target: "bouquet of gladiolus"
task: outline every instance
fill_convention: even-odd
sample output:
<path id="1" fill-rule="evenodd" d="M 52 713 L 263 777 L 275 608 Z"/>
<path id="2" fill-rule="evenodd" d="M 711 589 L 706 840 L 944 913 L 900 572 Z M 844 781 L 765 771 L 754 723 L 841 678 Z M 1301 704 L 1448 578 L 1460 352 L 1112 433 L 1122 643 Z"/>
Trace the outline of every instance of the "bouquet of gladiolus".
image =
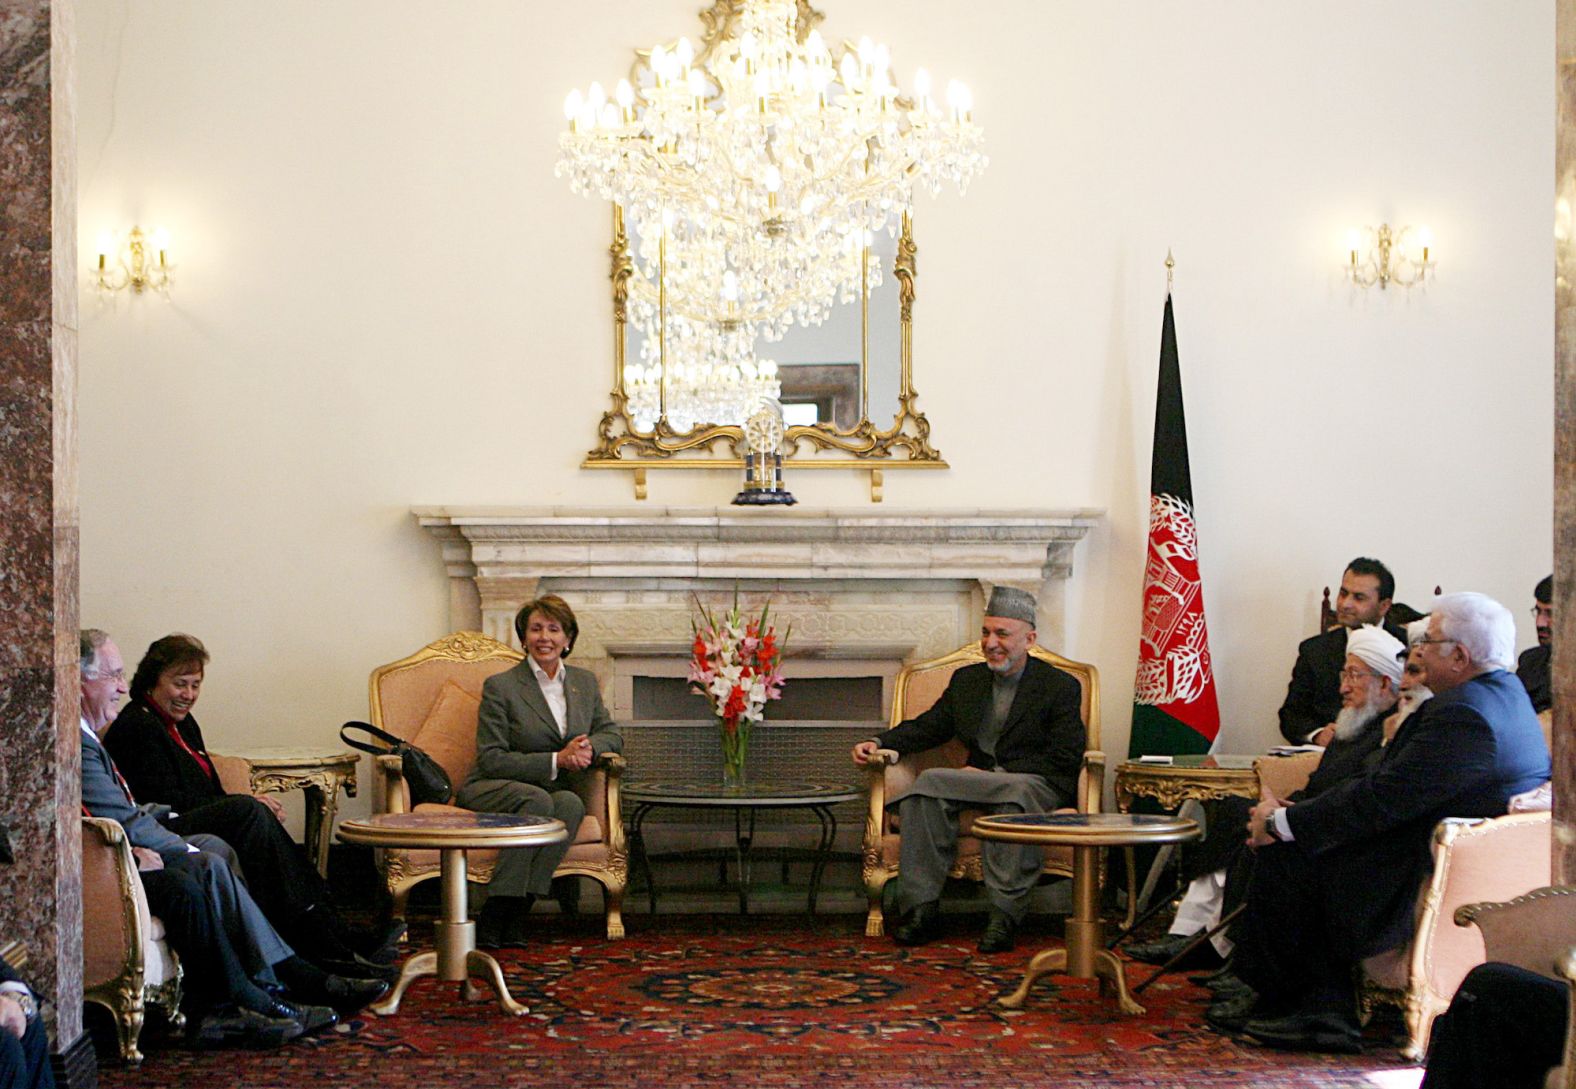
<path id="1" fill-rule="evenodd" d="M 780 698 L 784 682 L 781 670 L 783 649 L 792 628 L 779 644 L 774 627 L 768 623 L 770 603 L 763 607 L 759 617 L 745 618 L 741 613 L 736 592 L 733 607 L 719 618 L 695 597 L 699 618 L 692 621 L 694 640 L 688 679 L 694 692 L 705 697 L 717 719 L 722 739 L 725 774 L 732 782 L 741 783 L 752 723 L 763 721 L 766 702 Z"/>

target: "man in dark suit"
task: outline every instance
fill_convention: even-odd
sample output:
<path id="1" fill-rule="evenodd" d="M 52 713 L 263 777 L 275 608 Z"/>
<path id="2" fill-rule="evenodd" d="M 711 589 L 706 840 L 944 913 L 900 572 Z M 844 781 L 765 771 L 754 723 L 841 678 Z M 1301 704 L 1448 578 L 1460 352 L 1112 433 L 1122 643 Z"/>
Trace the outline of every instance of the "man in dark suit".
<path id="1" fill-rule="evenodd" d="M 55 1083 L 49 1059 L 49 1041 L 32 992 L 20 976 L 4 959 L 0 957 L 0 1089 L 54 1089 Z"/>
<path id="2" fill-rule="evenodd" d="M 527 916 L 536 898 L 550 891 L 553 873 L 573 843 L 586 810 L 576 787 L 602 753 L 620 753 L 623 739 L 602 701 L 597 677 L 588 670 L 565 665 L 578 634 L 578 624 L 570 605 L 557 595 L 546 595 L 521 607 L 514 625 L 527 657 L 515 667 L 486 679 L 478 714 L 477 757 L 472 773 L 456 793 L 456 804 L 478 811 L 551 817 L 563 821 L 568 836 L 562 843 L 539 848 L 517 848 L 501 851 L 488 887 L 488 898 L 477 921 L 477 943 L 485 947 L 515 946 L 524 940 Z"/>
<path id="3" fill-rule="evenodd" d="M 1249 826 L 1249 844 L 1259 849 L 1243 915 L 1234 929 L 1237 974 L 1259 994 L 1254 1017 L 1245 1024 L 1249 1036 L 1270 1046 L 1350 1052 L 1361 1048 L 1352 988 L 1354 968 L 1362 959 L 1403 944 L 1411 935 L 1417 891 L 1432 867 L 1430 844 L 1435 825 L 1443 818 L 1502 816 L 1511 797 L 1550 778 L 1550 756 L 1525 691 L 1507 669 L 1514 656 L 1515 621 L 1503 606 L 1482 594 L 1458 593 L 1437 599 L 1424 637 L 1412 649 L 1435 696 L 1403 723 L 1373 770 L 1293 806 L 1270 800 L 1255 808 Z"/>
<path id="4" fill-rule="evenodd" d="M 1419 1089 L 1542 1089 L 1548 1071 L 1562 1061 L 1569 1013 L 1569 984 L 1509 964 L 1492 962 L 1476 966 L 1464 979 L 1446 1011 L 1435 1020 L 1431 1031 L 1426 1073 Z"/>
<path id="5" fill-rule="evenodd" d="M 1533 610 L 1537 639 L 1537 644 L 1526 651 L 1519 657 L 1516 673 L 1526 689 L 1535 711 L 1542 712 L 1552 706 L 1552 690 L 1550 676 L 1552 649 L 1552 574 L 1541 580 L 1534 589 L 1535 602 Z"/>
<path id="6" fill-rule="evenodd" d="M 1394 593 L 1394 577 L 1382 562 L 1361 556 L 1350 563 L 1343 574 L 1336 602 L 1337 626 L 1300 642 L 1285 702 L 1278 711 L 1281 733 L 1293 745 L 1309 744 L 1326 745 L 1334 734 L 1334 722 L 1341 705 L 1339 674 L 1345 662 L 1347 633 L 1366 624 L 1382 624 L 1391 635 L 1405 642 L 1405 632 L 1384 622 Z"/>
<path id="7" fill-rule="evenodd" d="M 968 748 L 967 767 L 923 770 L 909 790 L 887 803 L 898 807 L 901 823 L 899 910 L 905 913 L 893 936 L 899 944 L 922 944 L 940 935 L 940 894 L 956 854 L 959 813 L 966 808 L 995 812 L 1048 812 L 1072 802 L 1087 738 L 1080 714 L 1081 690 L 1076 679 L 1028 655 L 1036 636 L 1036 602 L 1023 590 L 1000 587 L 993 590 L 982 625 L 981 646 L 986 662 L 957 669 L 937 703 L 924 713 L 854 747 L 853 759 L 859 766 L 872 762 L 883 747 L 902 754 L 923 751 L 957 738 Z M 1042 866 L 1042 850 L 1034 846 L 989 842 L 982 845 L 982 863 L 992 912 L 978 949 L 988 953 L 1010 950 Z"/>

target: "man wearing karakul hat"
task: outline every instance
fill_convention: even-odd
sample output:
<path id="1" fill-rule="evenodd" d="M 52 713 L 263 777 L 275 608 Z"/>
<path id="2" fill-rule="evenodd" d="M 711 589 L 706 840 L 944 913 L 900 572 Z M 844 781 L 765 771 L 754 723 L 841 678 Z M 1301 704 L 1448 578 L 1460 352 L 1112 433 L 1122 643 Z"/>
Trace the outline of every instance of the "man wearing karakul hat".
<path id="1" fill-rule="evenodd" d="M 956 854 L 959 814 L 965 808 L 995 812 L 1048 812 L 1072 802 L 1087 738 L 1080 714 L 1081 690 L 1075 678 L 1028 654 L 1036 638 L 1036 601 L 1025 591 L 998 586 L 991 595 L 981 629 L 981 649 L 986 662 L 957 669 L 937 704 L 918 716 L 853 747 L 853 759 L 859 766 L 876 761 L 879 748 L 914 754 L 957 738 L 969 750 L 966 768 L 927 768 L 907 791 L 887 802 L 898 809 L 901 821 L 899 924 L 892 935 L 899 944 L 918 945 L 940 936 L 940 893 Z M 1040 847 L 989 842 L 982 844 L 982 863 L 992 912 L 978 949 L 990 953 L 1010 950 L 1043 861 Z"/>

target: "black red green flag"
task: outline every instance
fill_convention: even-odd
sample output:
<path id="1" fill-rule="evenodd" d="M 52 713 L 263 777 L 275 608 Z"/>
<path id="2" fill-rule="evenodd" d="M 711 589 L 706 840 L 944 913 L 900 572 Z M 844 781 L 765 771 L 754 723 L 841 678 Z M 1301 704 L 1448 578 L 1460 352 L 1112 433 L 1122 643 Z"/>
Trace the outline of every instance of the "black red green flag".
<path id="1" fill-rule="evenodd" d="M 1219 731 L 1219 714 L 1203 604 L 1181 381 L 1172 302 L 1168 292 L 1164 310 L 1151 471 L 1151 499 L 1143 600 L 1143 617 L 1129 755 L 1168 755 L 1209 752 Z"/>

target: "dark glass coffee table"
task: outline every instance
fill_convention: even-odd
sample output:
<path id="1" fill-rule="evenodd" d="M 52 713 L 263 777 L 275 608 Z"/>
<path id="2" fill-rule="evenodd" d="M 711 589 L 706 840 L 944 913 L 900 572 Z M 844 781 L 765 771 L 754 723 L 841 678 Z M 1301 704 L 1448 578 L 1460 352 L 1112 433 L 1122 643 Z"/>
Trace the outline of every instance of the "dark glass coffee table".
<path id="1" fill-rule="evenodd" d="M 821 830 L 816 847 L 808 849 L 812 863 L 808 910 L 815 912 L 820 885 L 836 834 L 837 822 L 831 807 L 865 797 L 863 791 L 846 784 L 795 782 L 771 782 L 724 788 L 723 784 L 694 781 L 653 782 L 626 782 L 621 791 L 621 800 L 630 806 L 629 836 L 632 867 L 644 874 L 651 912 L 656 912 L 656 891 L 643 834 L 645 819 L 657 809 L 671 808 L 733 811 L 735 828 L 734 858 L 737 864 L 740 914 L 748 914 L 752 854 L 757 814 L 763 810 L 807 810 L 816 817 Z"/>

